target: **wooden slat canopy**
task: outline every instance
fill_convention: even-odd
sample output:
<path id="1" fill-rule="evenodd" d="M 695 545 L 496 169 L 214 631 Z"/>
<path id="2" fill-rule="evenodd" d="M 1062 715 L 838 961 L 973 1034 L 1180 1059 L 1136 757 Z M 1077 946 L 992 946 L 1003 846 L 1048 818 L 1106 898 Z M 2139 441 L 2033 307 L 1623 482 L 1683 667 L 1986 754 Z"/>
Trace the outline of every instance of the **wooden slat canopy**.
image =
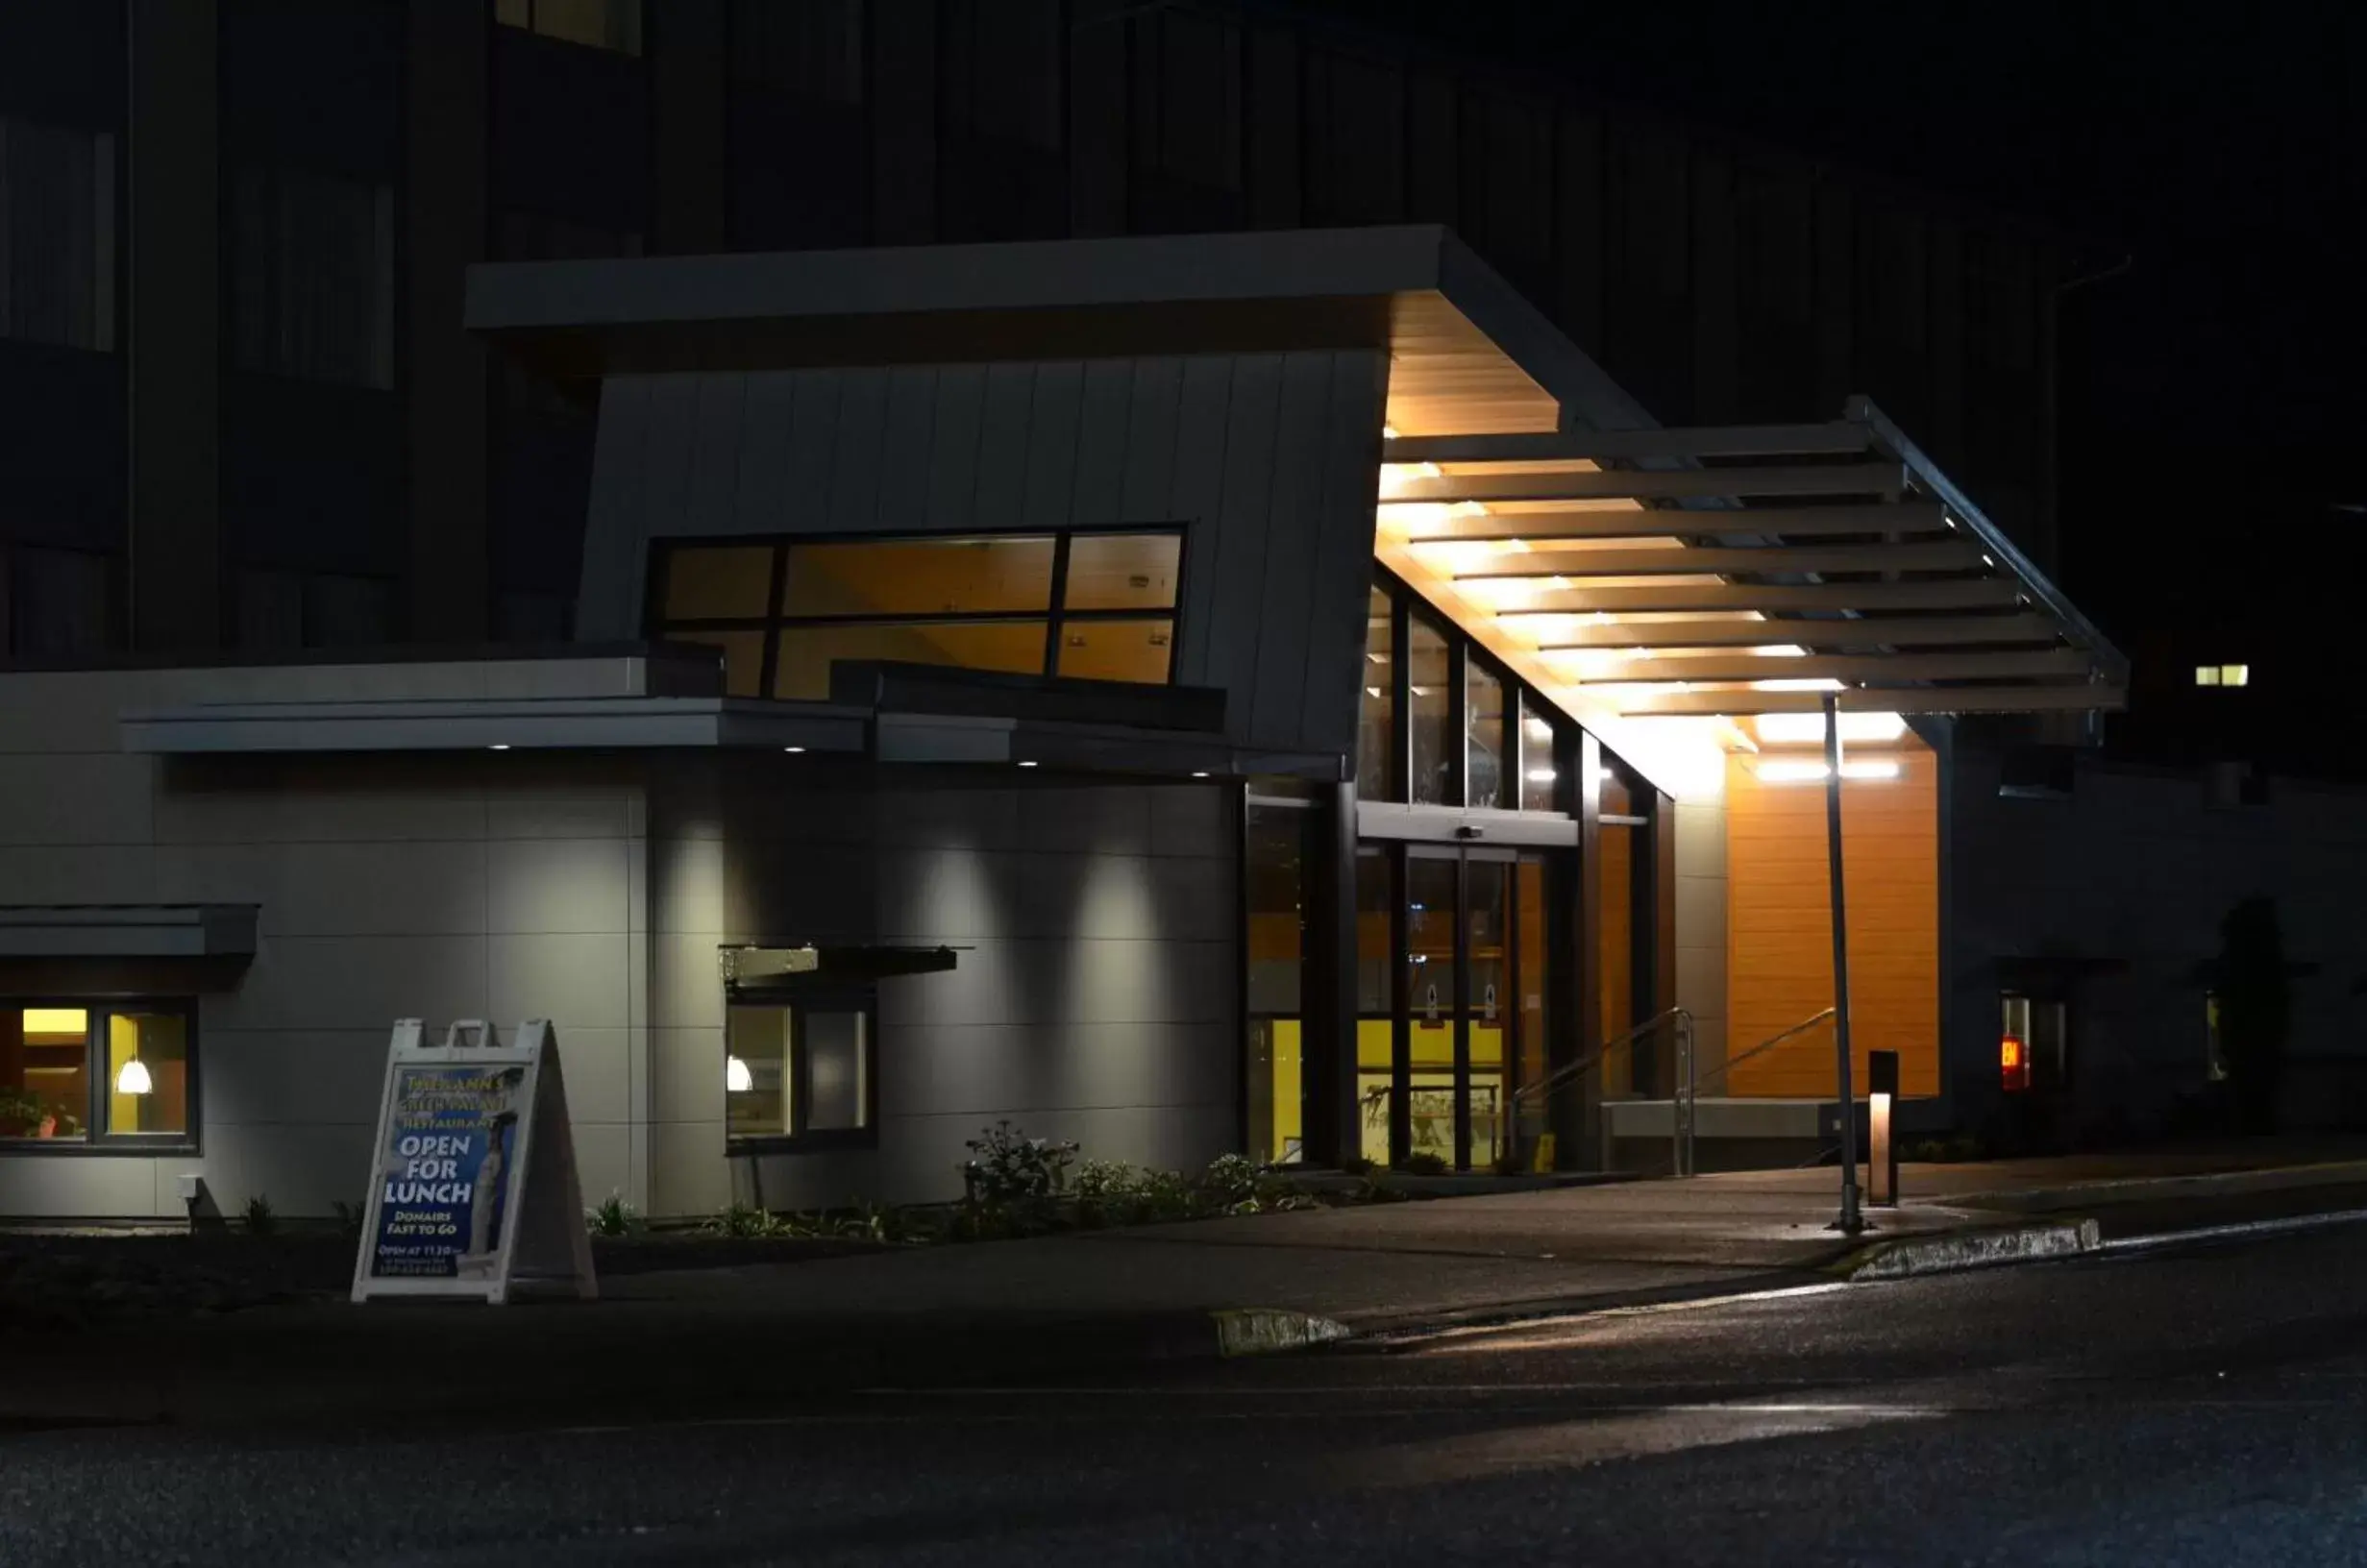
<path id="1" fill-rule="evenodd" d="M 1839 691 L 1844 709 L 1930 713 L 2057 712 L 2121 708 L 2126 702 L 2127 661 L 1869 400 L 1852 398 L 1840 421 L 1818 425 L 1393 438 L 1385 444 L 1378 552 L 1452 587 L 1449 610 L 1478 635 L 1562 674 L 1594 706 L 1625 715 L 1741 715 L 1814 710 L 1825 691 Z"/>

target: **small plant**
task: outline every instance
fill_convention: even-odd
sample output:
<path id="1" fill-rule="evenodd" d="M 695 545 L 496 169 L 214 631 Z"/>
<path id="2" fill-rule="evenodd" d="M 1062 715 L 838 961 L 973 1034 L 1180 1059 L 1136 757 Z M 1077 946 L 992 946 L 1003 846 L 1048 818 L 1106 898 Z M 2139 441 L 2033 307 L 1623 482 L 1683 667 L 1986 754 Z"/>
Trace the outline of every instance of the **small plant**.
<path id="1" fill-rule="evenodd" d="M 0 1137 L 44 1139 L 79 1131 L 79 1123 L 69 1116 L 62 1116 L 30 1091 L 14 1088 L 0 1088 Z"/>
<path id="2" fill-rule="evenodd" d="M 817 1226 L 814 1235 L 833 1234 L 842 1238 L 869 1241 L 881 1244 L 896 1244 L 916 1238 L 918 1229 L 904 1210 L 858 1198 L 851 1204 L 850 1213 L 837 1218 L 826 1230 Z"/>
<path id="3" fill-rule="evenodd" d="M 710 1234 L 736 1238 L 768 1238 L 783 1234 L 784 1224 L 767 1210 L 735 1200 L 705 1222 L 703 1228 Z"/>
<path id="4" fill-rule="evenodd" d="M 258 1192 L 248 1199 L 243 1209 L 243 1221 L 246 1234 L 257 1237 L 267 1237 L 277 1233 L 278 1219 L 272 1204 L 266 1195 Z"/>
<path id="5" fill-rule="evenodd" d="M 622 1199 L 621 1194 L 613 1190 L 601 1204 L 586 1212 L 586 1225 L 590 1234 L 606 1237 L 616 1237 L 634 1234 L 643 1228 L 641 1216 L 635 1209 Z"/>
<path id="6" fill-rule="evenodd" d="M 1372 1162 L 1368 1158 L 1360 1154 L 1347 1157 L 1340 1161 L 1340 1169 L 1345 1175 L 1362 1177 L 1368 1175 L 1372 1168 Z"/>
<path id="7" fill-rule="evenodd" d="M 1430 1176 L 1446 1174 L 1447 1166 L 1443 1158 L 1435 1151 L 1422 1150 L 1410 1152 L 1399 1167 L 1404 1174 Z"/>
<path id="8" fill-rule="evenodd" d="M 333 1199 L 332 1208 L 334 1220 L 340 1232 L 350 1235 L 358 1234 L 362 1228 L 366 1212 L 366 1205 Z"/>
<path id="9" fill-rule="evenodd" d="M 1001 1120 L 966 1144 L 973 1156 L 964 1165 L 966 1190 L 972 1202 L 990 1207 L 1049 1200 L 1059 1195 L 1066 1185 L 1067 1174 L 1077 1154 L 1077 1144 L 1025 1137 L 1007 1120 Z"/>
<path id="10" fill-rule="evenodd" d="M 1235 1212 L 1252 1204 L 1259 1174 L 1257 1165 L 1245 1156 L 1235 1152 L 1217 1156 L 1202 1172 L 1197 1185 L 1211 1206 L 1220 1211 Z"/>
<path id="11" fill-rule="evenodd" d="M 1077 1171 L 1071 1188 L 1076 1202 L 1078 1220 L 1089 1227 L 1131 1224 L 1143 1216 L 1146 1195 L 1156 1174 L 1122 1161 L 1094 1160 L 1084 1162 Z"/>

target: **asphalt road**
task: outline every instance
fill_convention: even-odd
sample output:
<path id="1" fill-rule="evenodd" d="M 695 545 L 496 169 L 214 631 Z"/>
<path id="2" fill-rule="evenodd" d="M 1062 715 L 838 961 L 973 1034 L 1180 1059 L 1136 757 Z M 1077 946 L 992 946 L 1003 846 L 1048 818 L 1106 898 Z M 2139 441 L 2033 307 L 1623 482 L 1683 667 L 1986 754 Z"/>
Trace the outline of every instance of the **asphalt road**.
<path id="1" fill-rule="evenodd" d="M 1287 1360 L 1196 1367 L 1113 1385 L 901 1392 L 829 1398 L 753 1417 L 535 1431 L 505 1420 L 494 1399 L 466 1432 L 279 1441 L 150 1429 L 0 1434 L 0 1564 L 610 1564 L 1188 1562 L 1586 1564 L 1706 1563 L 2367 1563 L 2367 1226 L 2243 1245 L 2155 1253 L 1569 1320 Z M 751 1343 L 750 1357 L 828 1355 L 826 1345 Z"/>

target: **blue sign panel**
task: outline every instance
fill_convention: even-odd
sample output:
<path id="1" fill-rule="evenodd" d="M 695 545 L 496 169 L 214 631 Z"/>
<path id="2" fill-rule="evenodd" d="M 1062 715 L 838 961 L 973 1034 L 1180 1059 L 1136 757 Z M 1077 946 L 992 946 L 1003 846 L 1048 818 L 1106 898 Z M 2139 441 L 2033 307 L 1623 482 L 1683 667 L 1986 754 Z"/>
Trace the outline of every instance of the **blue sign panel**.
<path id="1" fill-rule="evenodd" d="M 490 1270 L 500 1247 L 514 1179 L 527 1068 L 515 1065 L 473 1066 L 402 1065 L 397 1066 L 384 1147 L 379 1152 L 377 1219 L 368 1272 L 375 1278 L 450 1278 Z"/>

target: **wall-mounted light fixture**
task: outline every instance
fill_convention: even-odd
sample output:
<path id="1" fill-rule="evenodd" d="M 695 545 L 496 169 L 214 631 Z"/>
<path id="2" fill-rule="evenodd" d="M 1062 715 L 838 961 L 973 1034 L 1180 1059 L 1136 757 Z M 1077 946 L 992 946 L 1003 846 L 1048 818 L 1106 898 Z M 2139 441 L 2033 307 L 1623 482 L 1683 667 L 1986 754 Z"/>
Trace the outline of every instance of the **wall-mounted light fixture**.
<path id="1" fill-rule="evenodd" d="M 1826 764 L 1821 761 L 1800 758 L 1770 758 L 1761 759 L 1753 768 L 1762 783 L 1776 784 L 1822 782 L 1829 776 Z M 1844 781 L 1870 781 L 1896 780 L 1903 771 L 1895 758 L 1843 760 L 1839 772 Z"/>

